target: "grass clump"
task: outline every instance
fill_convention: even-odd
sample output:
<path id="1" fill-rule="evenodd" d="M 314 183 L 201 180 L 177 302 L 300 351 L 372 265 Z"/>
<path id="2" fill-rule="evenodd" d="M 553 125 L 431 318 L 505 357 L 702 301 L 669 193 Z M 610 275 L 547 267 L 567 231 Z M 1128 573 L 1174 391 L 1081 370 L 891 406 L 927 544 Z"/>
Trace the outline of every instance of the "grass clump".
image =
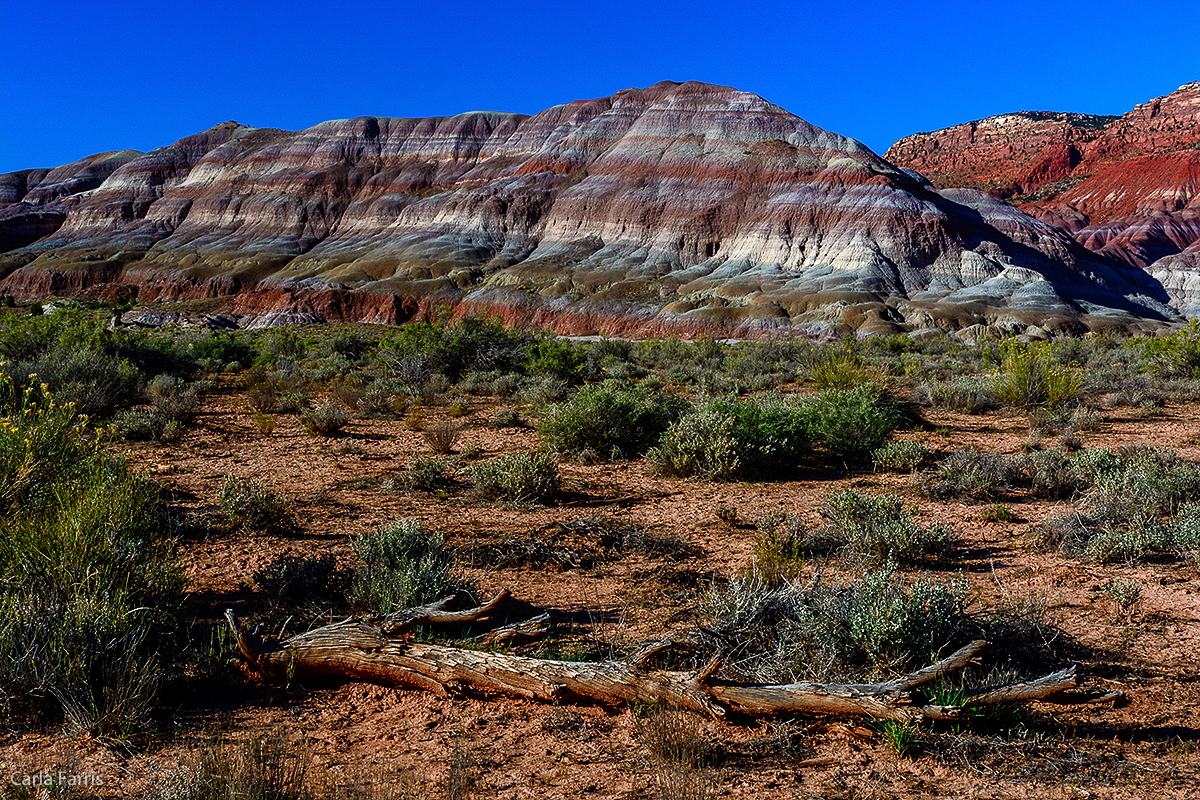
<path id="1" fill-rule="evenodd" d="M 656 443 L 671 423 L 683 410 L 685 403 L 678 399 L 637 387 L 628 388 L 592 383 L 581 388 L 565 402 L 549 405 L 538 427 L 547 444 L 556 451 L 574 457 L 583 451 L 591 450 L 609 458 L 631 458 L 639 456 Z"/>
<path id="2" fill-rule="evenodd" d="M 446 490 L 453 486 L 455 482 L 454 478 L 455 468 L 453 460 L 437 456 L 423 456 L 418 454 L 413 456 L 409 467 L 391 476 L 388 480 L 386 486 L 389 490 L 435 492 Z"/>
<path id="3" fill-rule="evenodd" d="M 947 380 L 933 380 L 923 383 L 917 387 L 917 398 L 922 404 L 956 412 L 977 415 L 993 410 L 999 405 L 993 386 L 993 381 L 983 377 L 964 375 L 956 375 Z"/>
<path id="4" fill-rule="evenodd" d="M 294 532 L 297 526 L 290 513 L 286 496 L 269 489 L 259 482 L 245 479 L 229 474 L 218 493 L 217 500 L 231 526 L 246 531 L 285 534 Z"/>
<path id="5" fill-rule="evenodd" d="M 982 452 L 969 449 L 960 449 L 953 452 L 939 464 L 936 475 L 920 484 L 919 491 L 925 496 L 938 499 L 959 498 L 969 498 L 977 500 L 995 500 L 1004 496 L 1013 486 L 1019 475 L 1019 470 L 1011 457 L 1003 454 Z"/>
<path id="6" fill-rule="evenodd" d="M 328 400 L 321 403 L 314 408 L 305 410 L 300 413 L 298 418 L 305 429 L 314 435 L 325 437 L 331 436 L 343 429 L 350 422 L 351 414 L 337 402 Z"/>
<path id="7" fill-rule="evenodd" d="M 904 440 L 887 444 L 875 450 L 872 456 L 872 461 L 876 471 L 910 473 L 918 469 L 932 457 L 932 451 L 925 445 L 914 440 Z"/>
<path id="8" fill-rule="evenodd" d="M 1006 405 L 1026 410 L 1031 410 L 1040 407 L 1056 409 L 1073 404 L 1079 395 L 1082 383 L 1078 373 L 1073 368 L 1056 365 L 1052 349 L 1046 346 L 1009 341 L 1002 345 L 1003 361 L 992 381 L 992 388 L 997 398 Z"/>
<path id="9" fill-rule="evenodd" d="M 550 455 L 543 453 L 512 453 L 472 465 L 467 470 L 468 477 L 472 484 L 474 494 L 482 498 L 504 500 L 514 502 L 549 502 L 558 491 L 560 484 L 557 463 Z"/>
<path id="10" fill-rule="evenodd" d="M 993 641 L 1001 655 L 1017 663 L 1029 660 L 1044 648 L 1045 632 L 1036 610 L 971 609 L 970 587 L 963 577 L 946 582 L 923 579 L 904 581 L 889 564 L 846 579 L 827 580 L 819 573 L 808 582 L 791 581 L 772 588 L 754 571 L 733 579 L 726 588 L 710 591 L 712 647 L 721 648 L 736 643 L 727 656 L 724 678 L 772 683 L 815 682 L 866 682 L 904 673 L 926 665 L 979 637 Z"/>
<path id="11" fill-rule="evenodd" d="M 847 489 L 831 492 L 822 504 L 825 524 L 819 533 L 819 540 L 833 547 L 839 547 L 844 554 L 876 563 L 891 561 L 914 561 L 943 552 L 951 542 L 954 532 L 951 526 L 938 524 L 923 528 L 912 519 L 913 513 L 905 509 L 903 499 L 893 495 L 875 495 Z"/>
<path id="12" fill-rule="evenodd" d="M 757 533 L 754 544 L 754 568 L 770 586 L 777 586 L 786 581 L 793 580 L 798 576 L 809 551 L 814 548 L 810 531 L 798 515 L 781 512 L 764 514 L 756 522 Z"/>
<path id="13" fill-rule="evenodd" d="M 332 604 L 344 597 L 347 591 L 348 577 L 345 571 L 338 568 L 336 558 L 333 554 L 298 556 L 285 554 L 277 557 L 263 569 L 255 571 L 252 576 L 254 583 L 267 599 L 269 613 L 274 614 L 283 611 L 315 615 L 321 613 L 323 605 Z"/>
<path id="14" fill-rule="evenodd" d="M 444 456 L 452 452 L 460 434 L 461 428 L 448 420 L 440 420 L 431 427 L 426 429 L 423 433 L 423 437 L 433 453 Z"/>
<path id="15" fill-rule="evenodd" d="M 351 581 L 350 599 L 353 606 L 360 610 L 384 614 L 428 603 L 464 589 L 466 584 L 456 576 L 453 555 L 440 532 L 425 530 L 417 520 L 401 519 L 354 539 L 351 545 L 360 562 Z"/>

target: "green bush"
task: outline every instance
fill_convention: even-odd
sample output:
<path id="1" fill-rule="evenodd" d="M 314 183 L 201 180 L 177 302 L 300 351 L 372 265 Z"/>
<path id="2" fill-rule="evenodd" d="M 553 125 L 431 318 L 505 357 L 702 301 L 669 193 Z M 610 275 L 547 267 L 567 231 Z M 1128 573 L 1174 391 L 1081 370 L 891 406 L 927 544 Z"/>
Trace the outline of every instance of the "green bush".
<path id="1" fill-rule="evenodd" d="M 385 614 L 428 603 L 459 591 L 465 586 L 455 575 L 452 551 L 447 547 L 443 534 L 424 529 L 419 522 L 409 519 L 402 519 L 354 539 L 351 546 L 360 562 L 352 581 L 350 599 L 355 608 L 373 613 Z"/>
<path id="2" fill-rule="evenodd" d="M 100 451 L 71 405 L 60 405 L 37 384 L 18 390 L 9 379 L 0 377 L 0 496 L 0 690 L 12 715 L 42 719 L 61 713 L 75 730 L 115 737 L 133 736 L 144 726 L 155 703 L 162 673 L 161 658 L 173 658 L 180 649 L 182 578 L 172 558 L 171 527 L 161 512 L 155 487 Z"/>
<path id="3" fill-rule="evenodd" d="M 239 371 L 251 365 L 257 357 L 257 350 L 247 337 L 234 333 L 213 332 L 192 341 L 188 348 L 189 355 L 210 371 L 218 372 L 228 370 Z"/>
<path id="4" fill-rule="evenodd" d="M 522 372 L 531 346 L 531 335 L 515 329 L 507 329 L 496 319 L 465 318 L 452 325 L 425 322 L 408 324 L 381 340 L 376 351 L 386 371 L 394 378 L 411 387 L 421 386 L 431 374 L 438 373 L 455 382 L 470 371 Z"/>
<path id="5" fill-rule="evenodd" d="M 823 502 L 824 527 L 820 532 L 823 541 L 842 549 L 846 554 L 877 563 L 889 561 L 912 561 L 944 551 L 952 541 L 953 527 L 937 524 L 926 528 L 916 524 L 901 498 L 893 495 L 873 495 L 848 489 L 831 492 Z"/>
<path id="6" fill-rule="evenodd" d="M 544 453 L 512 453 L 473 465 L 467 469 L 468 476 L 473 485 L 473 491 L 478 497 L 516 502 L 549 502 L 558 491 L 560 483 L 557 465 L 553 458 Z"/>
<path id="7" fill-rule="evenodd" d="M 46 383 L 58 402 L 75 402 L 79 412 L 94 418 L 109 416 L 117 406 L 135 400 L 139 389 L 140 377 L 137 366 L 124 356 L 123 340 L 117 334 L 107 331 L 96 317 L 80 310 L 66 309 L 51 315 L 29 318 L 0 315 L 0 358 L 6 362 L 2 368 L 14 385 L 21 387 L 34 383 Z"/>
<path id="8" fill-rule="evenodd" d="M 805 398 L 801 407 L 805 413 L 808 438 L 816 449 L 827 457 L 842 462 L 863 462 L 876 450 L 883 445 L 899 423 L 899 414 L 888 404 L 878 388 L 872 384 L 865 384 L 849 390 L 835 389 L 824 391 L 813 397 Z"/>
<path id="9" fill-rule="evenodd" d="M 557 378 L 569 384 L 578 383 L 582 377 L 587 361 L 583 348 L 569 341 L 551 336 L 545 336 L 537 341 L 531 348 L 526 366 L 527 370 L 530 374 Z"/>
<path id="10" fill-rule="evenodd" d="M 884 442 L 896 425 L 896 413 L 883 404 L 877 387 L 866 385 L 850 390 L 829 390 L 813 396 L 759 394 L 747 400 L 731 399 L 709 401 L 678 419 L 647 456 L 655 472 L 678 477 L 699 476 L 725 481 L 748 474 L 771 475 L 819 454 L 843 463 L 860 461 Z"/>
<path id="11" fill-rule="evenodd" d="M 631 458 L 639 456 L 658 441 L 673 420 L 679 416 L 686 404 L 681 400 L 639 388 L 626 388 L 592 383 L 581 388 L 565 402 L 553 404 L 548 407 L 538 427 L 547 444 L 556 451 L 575 457 L 588 449 L 606 457 Z"/>
<path id="12" fill-rule="evenodd" d="M 700 408 L 686 414 L 672 424 L 657 446 L 647 452 L 646 459 L 657 474 L 675 477 L 688 477 L 697 476 L 712 480 L 730 480 L 739 475 L 743 468 L 743 456 L 747 455 L 745 444 L 737 433 L 735 416 L 719 408 Z"/>

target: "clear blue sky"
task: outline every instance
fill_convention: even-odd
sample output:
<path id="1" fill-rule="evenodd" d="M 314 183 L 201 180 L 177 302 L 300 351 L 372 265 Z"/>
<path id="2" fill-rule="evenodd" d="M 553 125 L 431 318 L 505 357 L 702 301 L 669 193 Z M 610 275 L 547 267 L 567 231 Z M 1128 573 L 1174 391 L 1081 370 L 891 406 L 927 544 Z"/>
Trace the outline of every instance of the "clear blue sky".
<path id="1" fill-rule="evenodd" d="M 551 105 L 668 80 L 701 80 L 754 92 L 821 127 L 858 139 L 880 153 L 902 135 L 1023 108 L 1118 113 L 1200 77 L 1200 0 L 1163 0 L 1144 6 L 1132 2 L 1023 0 L 840 3 L 772 0 L 741 2 L 638 0 L 634 2 L 362 2 L 181 0 L 131 1 L 0 0 L 0 28 L 5 46 L 0 92 L 6 116 L 0 128 L 0 171 L 62 164 L 93 153 L 124 148 L 148 150 L 227 120 L 263 127 L 300 129 L 324 120 L 357 116 L 432 116 L 482 109 L 533 113 Z"/>

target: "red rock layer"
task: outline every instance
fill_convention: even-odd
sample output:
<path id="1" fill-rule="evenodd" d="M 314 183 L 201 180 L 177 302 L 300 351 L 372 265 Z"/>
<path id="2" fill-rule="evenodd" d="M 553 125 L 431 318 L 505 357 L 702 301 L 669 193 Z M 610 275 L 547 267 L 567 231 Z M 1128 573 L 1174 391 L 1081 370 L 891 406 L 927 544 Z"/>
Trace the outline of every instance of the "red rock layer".
<path id="1" fill-rule="evenodd" d="M 52 201 L 66 210 L 57 231 L 0 254 L 4 290 L 27 294 L 80 289 L 103 280 L 135 285 L 144 298 L 231 294 L 249 312 L 279 320 L 287 303 L 306 314 L 381 316 L 402 313 L 377 298 L 401 298 L 399 304 L 448 303 L 459 309 L 486 306 L 568 327 L 612 326 L 615 317 L 628 317 L 638 330 L 765 331 L 772 330 L 884 332 L 936 325 L 951 327 L 1001 320 L 1106 327 L 1172 317 L 1161 290 L 1138 271 L 1123 274 L 1089 255 L 1060 231 L 978 193 L 939 194 L 920 178 L 898 169 L 852 140 L 822 130 L 750 93 L 695 83 L 662 85 L 550 108 L 532 117 L 491 112 L 421 120 L 367 118 L 331 121 L 297 133 L 223 125 L 119 164 L 99 185 Z M 39 232 L 36 204 L 22 201 L 51 174 L 3 176 L 25 239 Z"/>
<path id="2" fill-rule="evenodd" d="M 984 189 L 1000 197 L 1008 197 L 1036 217 L 1069 230 L 1084 247 L 1136 267 L 1148 268 L 1160 261 L 1186 252 L 1200 237 L 1200 83 L 1193 83 L 1113 119 L 1041 112 L 1005 115 L 905 138 L 888 150 L 887 159 L 925 174 L 937 186 L 958 185 Z M 1172 290 L 1171 297 L 1180 302 L 1183 296 Z"/>

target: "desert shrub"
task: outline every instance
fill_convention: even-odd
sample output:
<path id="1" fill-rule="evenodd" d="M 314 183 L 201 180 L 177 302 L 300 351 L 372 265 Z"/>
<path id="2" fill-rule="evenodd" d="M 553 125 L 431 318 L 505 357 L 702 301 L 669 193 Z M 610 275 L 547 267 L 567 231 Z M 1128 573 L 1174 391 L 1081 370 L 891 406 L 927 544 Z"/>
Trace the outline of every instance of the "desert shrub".
<path id="1" fill-rule="evenodd" d="M 473 493 L 479 497 L 517 502 L 549 502 L 558 491 L 560 482 L 557 464 L 551 456 L 543 453 L 512 453 L 472 465 L 466 470 L 473 487 Z"/>
<path id="2" fill-rule="evenodd" d="M 518 409 L 510 407 L 503 407 L 495 411 L 491 418 L 490 423 L 492 427 L 497 428 L 522 427 L 525 424 Z"/>
<path id="3" fill-rule="evenodd" d="M 1189 503 L 1181 506 L 1175 517 L 1170 521 L 1167 530 L 1170 543 L 1178 556 L 1194 565 L 1200 565 L 1200 504 Z"/>
<path id="4" fill-rule="evenodd" d="M 385 484 L 385 488 L 392 490 L 433 492 L 447 489 L 454 484 L 454 465 L 451 460 L 436 456 L 430 457 L 418 455 L 413 456 L 409 467 L 391 476 Z"/>
<path id="5" fill-rule="evenodd" d="M 1019 667 L 1036 664 L 1044 649 L 1045 629 L 1036 609 L 971 609 L 970 588 L 963 578 L 945 582 L 918 579 L 905 581 L 888 565 L 845 580 L 827 580 L 818 573 L 808 584 L 793 580 L 772 588 L 752 571 L 730 581 L 727 588 L 714 588 L 709 595 L 713 649 L 727 648 L 722 677 L 771 683 L 871 681 L 924 666 L 975 639 L 984 638 L 996 643 L 1000 658 Z"/>
<path id="6" fill-rule="evenodd" d="M 646 458 L 655 474 L 677 477 L 699 476 L 712 480 L 730 480 L 742 471 L 745 444 L 737 434 L 735 416 L 719 408 L 708 407 L 694 410 L 675 421 L 663 436 L 659 444 L 647 451 Z"/>
<path id="7" fill-rule="evenodd" d="M 992 387 L 998 399 L 1007 405 L 1028 410 L 1039 406 L 1054 409 L 1073 404 L 1079 394 L 1081 383 L 1078 373 L 1071 368 L 1059 366 L 1054 363 L 1051 349 L 1037 345 L 1026 345 L 1011 340 L 1003 345 L 1004 359 L 1000 369 L 994 377 Z"/>
<path id="8" fill-rule="evenodd" d="M 865 364 L 861 356 L 858 343 L 852 340 L 848 340 L 839 345 L 817 348 L 811 354 L 808 366 L 808 380 L 821 389 L 849 390 L 868 382 L 870 378 Z"/>
<path id="9" fill-rule="evenodd" d="M 393 401 L 393 395 L 386 387 L 377 382 L 369 385 L 364 391 L 357 404 L 357 408 L 360 416 L 367 419 L 388 419 L 396 416 L 396 410 Z"/>
<path id="10" fill-rule="evenodd" d="M 569 384 L 578 383 L 581 379 L 587 363 L 586 355 L 581 347 L 567 340 L 545 335 L 534 343 L 530 349 L 526 369 L 532 375 L 547 376 L 561 380 Z"/>
<path id="11" fill-rule="evenodd" d="M 1164 448 L 1139 446 L 1120 449 L 1116 454 L 1103 450 L 1071 459 L 1091 485 L 1081 501 L 1080 508 L 1090 514 L 1116 524 L 1173 514 L 1184 503 L 1200 500 L 1200 464 L 1179 458 L 1175 452 Z"/>
<path id="12" fill-rule="evenodd" d="M 570 394 L 570 386 L 560 379 L 551 377 L 543 377 L 530 382 L 524 386 L 516 396 L 522 402 L 537 406 L 545 406 L 552 403 L 558 403 L 567 399 Z"/>
<path id="13" fill-rule="evenodd" d="M 822 512 L 826 522 L 817 541 L 841 548 L 844 554 L 878 563 L 889 561 L 912 561 L 942 552 L 949 546 L 954 532 L 952 527 L 940 523 L 924 528 L 912 519 L 913 514 L 905 509 L 903 499 L 893 495 L 874 495 L 847 489 L 831 492 L 824 501 Z"/>
<path id="14" fill-rule="evenodd" d="M 38 384 L 21 390 L 0 376 L 0 585 L 0 694 L 11 715 L 39 719 L 61 713 L 76 731 L 119 737 L 131 736 L 144 726 L 155 703 L 162 673 L 161 658 L 172 658 L 178 652 L 183 581 L 172 558 L 171 525 L 164 517 L 154 487 L 123 464 L 106 456 L 87 433 L 86 423 L 70 404 L 60 405 Z"/>
<path id="15" fill-rule="evenodd" d="M 1003 454 L 981 452 L 968 449 L 960 449 L 953 452 L 939 464 L 936 475 L 920 484 L 919 491 L 927 497 L 942 499 L 951 498 L 970 498 L 978 500 L 995 500 L 1005 495 L 1012 487 L 1019 474 L 1017 466 L 1011 457 Z"/>
<path id="16" fill-rule="evenodd" d="M 446 455 L 452 452 L 460 434 L 460 428 L 448 420 L 440 420 L 431 427 L 426 429 L 423 433 L 423 437 L 433 453 L 440 455 Z"/>
<path id="17" fill-rule="evenodd" d="M 860 462 L 885 443 L 899 422 L 898 414 L 886 401 L 879 389 L 872 384 L 864 384 L 848 390 L 830 389 L 803 400 L 801 404 L 806 420 L 807 436 L 817 450 L 832 459 L 845 462 Z"/>
<path id="18" fill-rule="evenodd" d="M 685 404 L 679 399 L 641 389 L 592 384 L 581 388 L 565 402 L 550 405 L 537 428 L 549 446 L 558 452 L 576 456 L 584 450 L 593 450 L 605 456 L 631 458 L 640 455 L 659 440 L 670 424 L 682 411 Z"/>
<path id="19" fill-rule="evenodd" d="M 1091 533 L 1083 547 L 1082 554 L 1089 560 L 1099 563 L 1125 562 L 1131 564 L 1146 560 L 1152 554 L 1169 551 L 1170 541 L 1168 531 L 1158 520 L 1142 519 L 1127 525 L 1104 524 Z"/>
<path id="20" fill-rule="evenodd" d="M 925 405 L 968 414 L 981 414 L 996 408 L 998 404 L 991 380 L 975 376 L 963 375 L 956 375 L 947 380 L 933 380 L 920 384 L 917 388 L 916 394 L 918 401 Z"/>
<path id="21" fill-rule="evenodd" d="M 329 437 L 341 430 L 350 422 L 350 414 L 340 404 L 333 401 L 328 400 L 321 403 L 314 408 L 306 410 L 300 413 L 298 419 L 307 431 L 315 435 Z"/>
<path id="22" fill-rule="evenodd" d="M 1071 498 L 1087 486 L 1087 482 L 1079 476 L 1068 457 L 1056 450 L 1044 450 L 1021 455 L 1014 458 L 1014 465 L 1029 482 L 1031 495 L 1035 497 L 1057 499 Z"/>
<path id="23" fill-rule="evenodd" d="M 927 446 L 914 440 L 904 440 L 887 444 L 875 450 L 872 457 L 873 464 L 876 471 L 911 473 L 918 469 L 931 458 L 932 452 Z"/>
<path id="24" fill-rule="evenodd" d="M 350 598 L 353 605 L 361 610 L 384 614 L 427 603 L 455 593 L 465 586 L 455 574 L 453 555 L 441 533 L 424 529 L 417 520 L 401 519 L 354 539 L 351 546 L 360 562 L 352 580 Z"/>
<path id="25" fill-rule="evenodd" d="M 290 513 L 286 496 L 269 489 L 259 482 L 241 478 L 228 473 L 216 498 L 230 524 L 244 531 L 252 531 L 285 534 L 294 532 L 297 526 Z"/>
<path id="26" fill-rule="evenodd" d="M 338 568 L 336 558 L 333 554 L 302 556 L 284 554 L 277 557 L 264 568 L 253 573 L 252 578 L 256 586 L 265 596 L 272 613 L 282 610 L 320 613 L 322 603 L 330 603 L 345 597 L 348 586 L 348 574 Z"/>
<path id="27" fill-rule="evenodd" d="M 814 549 L 815 542 L 803 520 L 797 515 L 779 512 L 761 515 L 756 521 L 757 533 L 754 544 L 754 568 L 768 585 L 774 587 L 785 581 L 796 579 L 810 549 Z"/>
<path id="28" fill-rule="evenodd" d="M 231 371 L 240 371 L 252 364 L 257 355 L 256 349 L 249 339 L 239 334 L 219 332 L 213 332 L 207 335 L 197 338 L 188 345 L 188 353 L 208 370 L 217 372 L 232 368 Z"/>
<path id="29" fill-rule="evenodd" d="M 193 421 L 200 406 L 199 390 L 195 385 L 185 386 L 181 380 L 169 375 L 163 374 L 155 377 L 147 386 L 146 391 L 150 404 L 148 408 L 121 412 L 114 418 L 110 428 L 118 435 L 128 440 L 144 440 L 175 441 L 181 437 L 187 425 Z"/>
<path id="30" fill-rule="evenodd" d="M 1079 510 L 1049 518 L 1030 528 L 1019 541 L 1022 545 L 1043 551 L 1055 550 L 1069 557 L 1084 558 L 1099 562 L 1138 562 L 1153 558 L 1176 556 L 1186 558 L 1193 514 L 1192 504 L 1200 500 L 1200 465 L 1179 458 L 1172 450 L 1137 445 L 1114 451 L 1106 449 L 1080 451 L 1069 458 L 1071 467 L 1086 490 L 1077 502 Z"/>
<path id="31" fill-rule="evenodd" d="M 311 396 L 303 379 L 297 374 L 266 370 L 260 367 L 254 367 L 247 372 L 243 382 L 246 389 L 247 401 L 253 410 L 264 413 L 292 413 L 306 407 L 310 401 Z"/>

